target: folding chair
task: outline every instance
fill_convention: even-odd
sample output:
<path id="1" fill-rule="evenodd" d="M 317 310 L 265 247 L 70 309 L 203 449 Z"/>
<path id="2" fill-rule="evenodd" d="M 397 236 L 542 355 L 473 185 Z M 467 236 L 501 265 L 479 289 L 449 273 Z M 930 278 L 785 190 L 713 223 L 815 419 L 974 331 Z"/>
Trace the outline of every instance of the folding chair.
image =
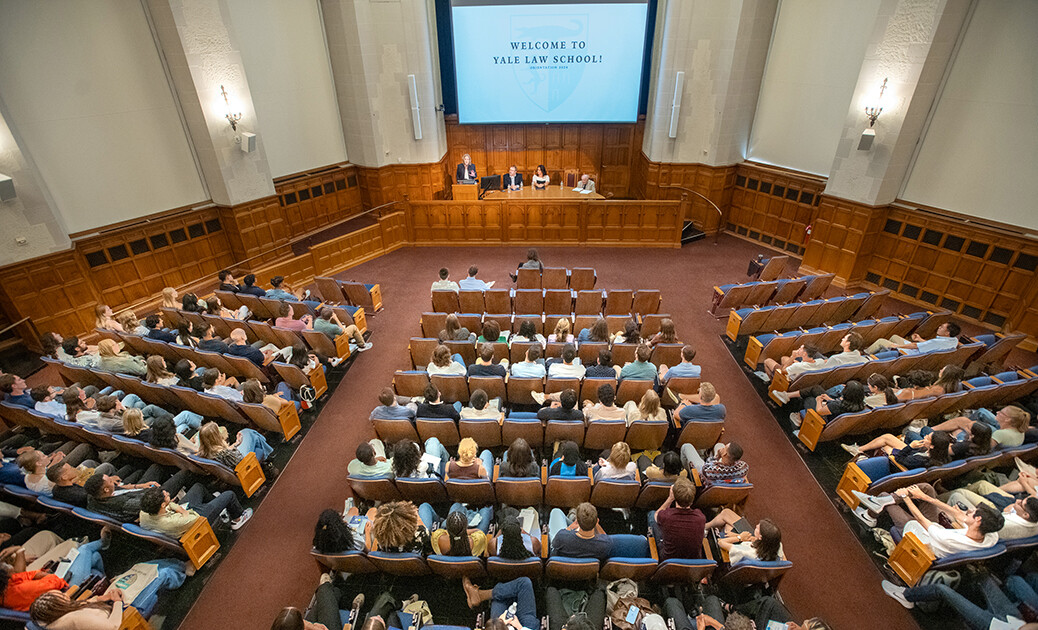
<path id="1" fill-rule="evenodd" d="M 594 268 L 573 268 L 570 273 L 569 285 L 571 290 L 576 291 L 580 291 L 593 289 L 597 281 L 597 274 Z"/>
<path id="2" fill-rule="evenodd" d="M 458 294 L 451 290 L 437 290 L 432 292 L 432 307 L 434 312 L 454 313 L 460 311 Z"/>
<path id="3" fill-rule="evenodd" d="M 541 279 L 541 285 L 544 290 L 554 290 L 569 289 L 569 278 L 567 268 L 551 267 L 546 267 L 542 270 Z"/>

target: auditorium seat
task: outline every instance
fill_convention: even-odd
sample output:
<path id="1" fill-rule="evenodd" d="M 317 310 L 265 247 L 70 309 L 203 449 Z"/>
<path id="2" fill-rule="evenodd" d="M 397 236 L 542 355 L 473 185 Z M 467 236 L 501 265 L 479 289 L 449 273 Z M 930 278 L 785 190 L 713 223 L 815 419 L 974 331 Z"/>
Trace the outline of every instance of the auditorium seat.
<path id="1" fill-rule="evenodd" d="M 570 558 L 558 556 L 548 557 L 545 567 L 545 575 L 551 579 L 571 582 L 576 581 L 585 581 L 597 579 L 599 572 L 599 560 L 595 558 Z"/>
<path id="2" fill-rule="evenodd" d="M 580 477 L 547 476 L 544 494 L 544 504 L 551 507 L 574 508 L 581 503 L 590 501 L 592 481 L 590 470 L 588 476 Z"/>
<path id="3" fill-rule="evenodd" d="M 493 482 L 489 479 L 451 479 L 448 475 L 445 484 L 449 501 L 478 506 L 491 505 L 496 502 L 495 488 Z M 487 472 L 492 475 L 492 470 Z"/>
<path id="4" fill-rule="evenodd" d="M 512 443 L 518 438 L 523 438 L 532 448 L 540 448 L 544 443 L 544 429 L 541 421 L 536 418 L 535 414 L 519 415 L 512 411 L 505 419 L 502 425 L 502 443 L 508 445 Z"/>
<path id="5" fill-rule="evenodd" d="M 393 386 L 397 395 L 410 398 L 423 396 L 426 386 L 431 382 L 427 372 L 423 370 L 419 370 L 395 371 L 393 379 Z"/>
<path id="6" fill-rule="evenodd" d="M 377 571 L 377 567 L 369 560 L 366 553 L 362 551 L 350 551 L 338 554 L 324 554 L 315 549 L 311 549 L 311 555 L 321 566 L 335 571 L 339 571 L 351 574 L 362 574 L 373 573 Z"/>
<path id="7" fill-rule="evenodd" d="M 479 389 L 484 390 L 487 394 L 489 400 L 500 399 L 502 406 L 507 402 L 506 387 L 504 377 L 496 376 L 473 376 L 468 378 L 469 392 Z"/>
<path id="8" fill-rule="evenodd" d="M 426 502 L 433 504 L 447 503 L 449 501 L 444 481 L 437 477 L 425 478 L 417 478 L 413 477 L 407 478 L 402 477 L 394 479 L 396 488 L 401 498 L 413 502 L 416 506 Z"/>
<path id="9" fill-rule="evenodd" d="M 577 294 L 574 313 L 576 315 L 598 315 L 602 313 L 603 301 L 603 292 L 596 290 L 579 290 Z"/>
<path id="10" fill-rule="evenodd" d="M 641 482 L 635 479 L 605 479 L 594 482 L 592 488 L 590 502 L 598 508 L 628 508 L 634 505 L 641 491 Z M 626 555 L 624 554 L 617 554 L 614 547 L 614 555 Z"/>
<path id="11" fill-rule="evenodd" d="M 378 572 L 400 577 L 429 575 L 431 572 L 425 558 L 419 553 L 394 553 L 379 551 L 368 551 L 368 557 L 372 564 L 377 568 Z"/>
<path id="12" fill-rule="evenodd" d="M 454 556 L 434 554 L 428 556 L 427 561 L 430 570 L 434 575 L 451 580 L 459 580 L 463 577 L 474 578 L 480 578 L 486 576 L 486 570 L 481 559 L 474 556 Z"/>
<path id="13" fill-rule="evenodd" d="M 496 419 L 466 419 L 462 418 L 458 424 L 459 434 L 462 439 L 469 437 L 475 440 L 480 447 L 489 448 L 494 448 L 502 445 L 502 431 L 501 426 Z"/>
<path id="14" fill-rule="evenodd" d="M 602 565 L 599 576 L 603 580 L 610 581 L 626 578 L 638 582 L 645 580 L 655 573 L 657 569 L 657 561 L 651 555 L 648 537 L 626 534 L 615 534 L 611 536 L 612 550 L 610 556 Z"/>
<path id="15" fill-rule="evenodd" d="M 626 420 L 595 420 L 588 423 L 586 431 L 583 436 L 582 448 L 598 451 L 609 449 L 616 443 L 624 441 L 627 430 Z"/>
<path id="16" fill-rule="evenodd" d="M 541 269 L 519 268 L 517 272 L 517 277 L 516 286 L 517 290 L 536 290 L 540 291 L 542 289 L 541 278 Z"/>
<path id="17" fill-rule="evenodd" d="M 435 436 L 445 447 L 457 446 L 460 441 L 460 438 L 456 422 L 450 418 L 426 418 L 418 417 L 415 421 L 415 425 L 422 443 Z"/>
<path id="18" fill-rule="evenodd" d="M 569 288 L 569 273 L 566 268 L 556 267 L 544 267 L 541 274 L 541 287 L 546 290 L 565 290 L 568 294 Z"/>
<path id="19" fill-rule="evenodd" d="M 570 289 L 576 292 L 593 289 L 597 281 L 597 274 L 595 269 L 591 268 L 573 268 L 570 273 L 570 278 L 569 283 Z"/>
<path id="20" fill-rule="evenodd" d="M 432 307 L 434 312 L 453 313 L 460 311 L 458 294 L 452 290 L 434 290 L 432 293 Z"/>
<path id="21" fill-rule="evenodd" d="M 507 289 L 496 289 L 489 289 L 484 292 L 485 307 L 485 311 L 489 313 L 508 313 L 512 312 L 511 292 Z M 501 329 L 506 330 L 506 326 Z"/>
<path id="22" fill-rule="evenodd" d="M 403 419 L 372 419 L 371 422 L 376 433 L 381 440 L 386 443 L 394 443 L 404 439 L 408 439 L 417 442 L 419 439 L 414 426 L 409 420 Z"/>

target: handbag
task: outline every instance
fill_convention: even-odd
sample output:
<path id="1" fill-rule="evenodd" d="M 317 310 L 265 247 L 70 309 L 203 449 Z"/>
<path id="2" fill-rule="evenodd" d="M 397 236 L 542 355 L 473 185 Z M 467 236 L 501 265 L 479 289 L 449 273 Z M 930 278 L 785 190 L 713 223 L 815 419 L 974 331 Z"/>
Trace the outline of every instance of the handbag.
<path id="1" fill-rule="evenodd" d="M 638 597 L 638 588 L 636 583 L 632 580 L 628 578 L 621 578 L 608 584 L 606 590 L 606 610 L 611 613 L 615 608 L 620 598 L 625 597 L 634 598 Z"/>
<path id="2" fill-rule="evenodd" d="M 645 616 L 652 613 L 652 608 L 650 603 L 645 598 L 624 596 L 620 598 L 617 602 L 610 616 L 613 626 L 622 630 L 640 630 L 643 620 Z M 633 622 L 628 621 L 628 613 L 632 607 L 637 608 L 638 612 Z"/>

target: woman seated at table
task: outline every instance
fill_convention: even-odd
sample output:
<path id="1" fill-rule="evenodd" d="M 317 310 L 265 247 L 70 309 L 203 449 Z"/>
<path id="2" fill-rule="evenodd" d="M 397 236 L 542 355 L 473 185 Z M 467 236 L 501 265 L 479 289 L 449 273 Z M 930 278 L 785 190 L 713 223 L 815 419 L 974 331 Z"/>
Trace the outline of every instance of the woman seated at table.
<path id="1" fill-rule="evenodd" d="M 534 189 L 542 190 L 547 188 L 550 182 L 550 179 L 546 172 L 544 165 L 538 165 L 532 178 L 532 184 Z"/>

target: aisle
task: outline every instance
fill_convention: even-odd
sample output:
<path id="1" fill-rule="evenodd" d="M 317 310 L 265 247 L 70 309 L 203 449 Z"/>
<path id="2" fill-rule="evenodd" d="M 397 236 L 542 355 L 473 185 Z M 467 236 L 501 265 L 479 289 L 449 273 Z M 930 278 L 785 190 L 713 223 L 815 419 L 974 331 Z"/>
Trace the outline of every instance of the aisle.
<path id="1" fill-rule="evenodd" d="M 746 510 L 751 522 L 769 516 L 782 528 L 785 551 L 795 565 L 783 582 L 781 592 L 796 617 L 823 616 L 835 629 L 866 626 L 865 619 L 882 620 L 887 629 L 918 628 L 910 614 L 881 591 L 879 572 L 824 494 L 720 340 L 725 324 L 706 313 L 712 285 L 743 280 L 747 260 L 767 249 L 724 235 L 717 246 L 705 239 L 679 250 L 540 248 L 541 257 L 548 266 L 595 266 L 601 288 L 660 288 L 665 312 L 672 314 L 681 340 L 696 346 L 705 379 L 714 383 L 728 409 L 725 439 L 742 443 L 754 488 Z M 453 280 L 461 280 L 470 264 L 478 264 L 481 278 L 509 287 L 508 274 L 525 255 L 525 248 L 420 248 L 400 250 L 350 270 L 338 277 L 381 283 L 385 310 L 368 320 L 375 348 L 359 357 L 313 428 L 226 559 L 222 563 L 183 624 L 184 630 L 206 630 L 210 628 L 266 628 L 283 605 L 305 606 L 314 592 L 320 570 L 308 555 L 315 521 L 325 507 L 340 509 L 348 493 L 345 470 L 358 442 L 374 436 L 367 419 L 380 389 L 390 383 L 394 371 L 409 366 L 407 339 L 419 333 L 419 315 L 429 309 L 429 287 L 440 267 L 450 267 Z"/>

